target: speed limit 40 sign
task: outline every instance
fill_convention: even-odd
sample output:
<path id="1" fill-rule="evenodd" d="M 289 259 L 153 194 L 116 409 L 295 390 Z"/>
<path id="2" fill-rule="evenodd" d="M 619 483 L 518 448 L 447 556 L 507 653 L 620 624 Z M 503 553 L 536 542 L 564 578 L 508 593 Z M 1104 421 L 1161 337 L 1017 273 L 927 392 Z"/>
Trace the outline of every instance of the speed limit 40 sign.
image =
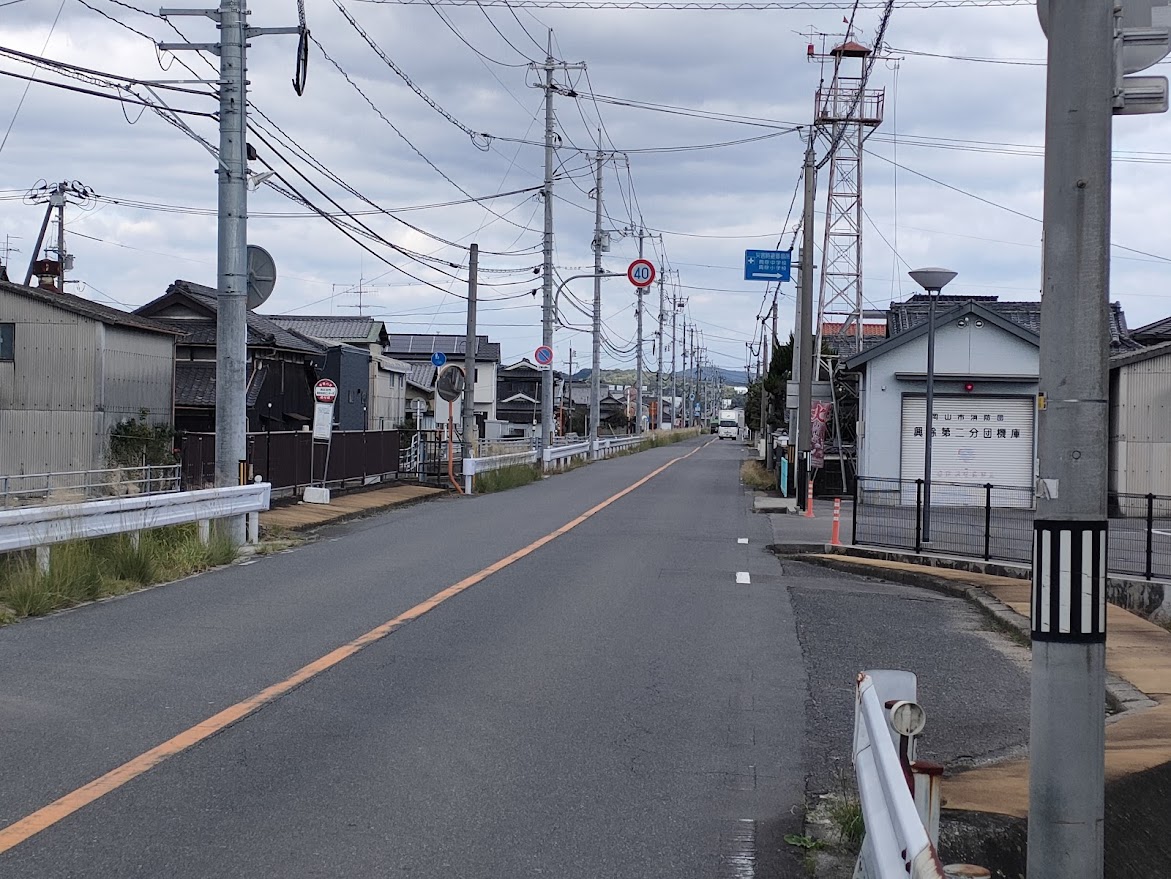
<path id="1" fill-rule="evenodd" d="M 642 287 L 649 286 L 655 280 L 656 274 L 655 268 L 653 264 L 650 260 L 640 258 L 631 262 L 628 268 L 627 277 L 632 284 L 637 287 Z"/>

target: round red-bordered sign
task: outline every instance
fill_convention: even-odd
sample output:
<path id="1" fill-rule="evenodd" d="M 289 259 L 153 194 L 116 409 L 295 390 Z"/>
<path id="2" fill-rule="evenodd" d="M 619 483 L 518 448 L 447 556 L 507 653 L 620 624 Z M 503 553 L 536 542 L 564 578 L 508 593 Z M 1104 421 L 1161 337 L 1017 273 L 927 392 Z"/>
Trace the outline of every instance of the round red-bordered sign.
<path id="1" fill-rule="evenodd" d="M 317 402 L 326 403 L 333 403 L 336 399 L 338 393 L 338 389 L 336 383 L 329 379 L 320 379 L 314 386 L 314 397 Z"/>
<path id="2" fill-rule="evenodd" d="M 650 260 L 640 258 L 631 262 L 628 268 L 627 276 L 629 281 L 636 287 L 644 287 L 648 286 L 654 282 L 656 275 L 656 271 L 654 265 Z"/>

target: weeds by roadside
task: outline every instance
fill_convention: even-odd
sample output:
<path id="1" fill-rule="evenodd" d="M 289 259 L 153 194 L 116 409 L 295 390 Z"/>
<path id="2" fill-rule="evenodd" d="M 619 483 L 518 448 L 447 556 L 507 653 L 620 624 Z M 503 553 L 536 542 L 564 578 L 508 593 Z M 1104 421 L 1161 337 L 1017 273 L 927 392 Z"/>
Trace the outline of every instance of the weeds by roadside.
<path id="1" fill-rule="evenodd" d="M 742 483 L 750 488 L 761 490 L 776 490 L 777 486 L 775 475 L 765 468 L 759 460 L 750 459 L 743 462 L 740 469 L 740 478 Z"/>
<path id="2" fill-rule="evenodd" d="M 16 553 L 0 558 L 0 625 L 21 617 L 37 616 L 95 599 L 122 594 L 157 583 L 166 582 L 233 561 L 238 553 L 235 544 L 214 530 L 206 547 L 199 540 L 196 525 L 183 525 L 142 532 L 136 546 L 129 534 L 60 544 L 52 546 L 48 573 L 43 573 L 37 568 L 33 552 Z"/>
<path id="3" fill-rule="evenodd" d="M 534 482 L 540 478 L 541 472 L 539 465 L 531 464 L 516 464 L 505 467 L 476 474 L 474 488 L 475 493 L 490 493 L 514 488 Z"/>

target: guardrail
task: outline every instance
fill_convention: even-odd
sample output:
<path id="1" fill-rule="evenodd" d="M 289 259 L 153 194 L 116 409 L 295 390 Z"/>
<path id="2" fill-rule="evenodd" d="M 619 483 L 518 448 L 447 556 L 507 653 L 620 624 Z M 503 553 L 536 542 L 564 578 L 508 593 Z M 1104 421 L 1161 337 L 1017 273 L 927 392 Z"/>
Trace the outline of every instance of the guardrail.
<path id="1" fill-rule="evenodd" d="M 180 464 L 134 467 L 115 467 L 100 469 L 0 476 L 0 508 L 74 503 L 102 497 L 142 495 L 179 491 L 181 485 Z"/>
<path id="2" fill-rule="evenodd" d="M 471 494 L 473 490 L 473 477 L 478 473 L 488 472 L 511 466 L 530 464 L 536 464 L 539 459 L 538 451 L 533 450 L 521 451 L 476 458 L 467 458 L 463 459 L 464 494 Z"/>
<path id="3" fill-rule="evenodd" d="M 38 567 L 43 571 L 48 571 L 51 546 L 62 542 L 90 539 L 128 532 L 136 541 L 139 531 L 192 522 L 198 522 L 200 539 L 205 542 L 210 538 L 210 520 L 248 515 L 248 542 L 255 543 L 258 539 L 258 513 L 269 508 L 271 487 L 267 482 L 247 485 L 143 496 L 110 499 L 78 503 L 0 511 L 0 553 L 31 549 L 35 549 Z"/>
<path id="4" fill-rule="evenodd" d="M 925 714 L 916 701 L 916 676 L 909 671 L 875 670 L 858 675 L 853 756 L 865 828 L 864 839 L 854 875 L 862 879 L 946 879 L 947 874 L 935 850 L 938 833 L 940 767 L 919 764 L 914 759 L 914 741 L 925 725 Z M 918 796 L 921 787 L 927 788 Z"/>

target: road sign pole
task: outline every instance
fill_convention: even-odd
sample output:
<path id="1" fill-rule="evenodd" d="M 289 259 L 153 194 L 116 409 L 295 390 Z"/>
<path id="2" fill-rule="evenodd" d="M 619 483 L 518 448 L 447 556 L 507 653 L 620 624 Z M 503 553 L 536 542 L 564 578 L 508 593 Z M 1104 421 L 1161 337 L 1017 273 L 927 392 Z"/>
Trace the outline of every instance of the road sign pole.
<path id="1" fill-rule="evenodd" d="M 475 435 L 476 431 L 474 403 L 475 377 L 475 367 L 477 348 L 476 324 L 477 314 L 478 252 L 478 244 L 470 244 L 468 289 L 466 339 L 465 346 L 465 374 L 469 390 L 464 394 L 462 417 L 463 445 L 463 459 L 475 458 Z"/>
<path id="2" fill-rule="evenodd" d="M 643 386 L 643 297 L 646 291 L 646 286 L 637 286 L 636 291 L 637 339 L 635 425 L 635 434 L 639 436 L 642 432 Z M 639 234 L 639 258 L 643 259 L 645 230 L 640 227 Z"/>
<path id="3" fill-rule="evenodd" d="M 1042 311 L 1040 349 L 1038 433 L 1039 498 L 1034 526 L 1028 849 L 1028 879 L 1099 879 L 1103 876 L 1104 818 L 1106 497 L 1108 438 L 1109 266 L 1112 115 L 1116 72 L 1113 53 L 1113 4 L 1086 0 L 1051 3 L 1047 20 L 1048 50 L 1045 136 Z"/>

